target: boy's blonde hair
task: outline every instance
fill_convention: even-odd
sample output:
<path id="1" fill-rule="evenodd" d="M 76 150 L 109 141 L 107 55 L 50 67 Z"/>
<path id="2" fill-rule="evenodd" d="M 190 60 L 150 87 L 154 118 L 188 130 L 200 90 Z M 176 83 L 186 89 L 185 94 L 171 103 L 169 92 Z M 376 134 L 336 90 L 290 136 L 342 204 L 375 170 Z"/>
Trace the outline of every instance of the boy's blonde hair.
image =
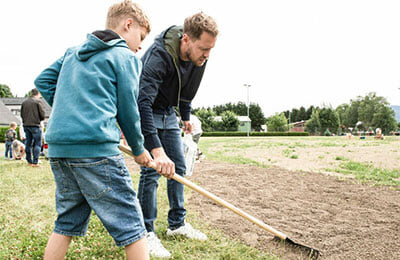
<path id="1" fill-rule="evenodd" d="M 129 0 L 125 0 L 125 1 L 115 4 L 110 7 L 108 11 L 106 23 L 106 29 L 115 29 L 121 21 L 123 19 L 131 18 L 135 20 L 140 26 L 146 29 L 148 34 L 151 30 L 150 22 L 148 18 L 139 5 Z"/>
<path id="2" fill-rule="evenodd" d="M 211 34 L 212 36 L 217 37 L 218 33 L 219 33 L 218 28 L 218 27 L 215 20 L 210 16 L 202 12 L 200 12 L 186 18 L 184 22 L 183 32 L 189 36 L 191 38 L 195 39 L 195 40 L 199 39 L 201 35 L 204 31 Z"/>
<path id="3" fill-rule="evenodd" d="M 11 122 L 10 124 L 10 128 L 14 128 L 18 125 L 14 122 Z"/>

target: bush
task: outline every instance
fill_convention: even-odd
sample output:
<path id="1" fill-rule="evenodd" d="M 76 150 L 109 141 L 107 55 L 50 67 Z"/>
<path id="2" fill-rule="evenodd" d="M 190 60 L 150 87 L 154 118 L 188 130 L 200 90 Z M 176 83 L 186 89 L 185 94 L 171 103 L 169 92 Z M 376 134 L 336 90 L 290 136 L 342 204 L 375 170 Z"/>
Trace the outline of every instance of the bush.
<path id="1" fill-rule="evenodd" d="M 329 132 L 329 128 L 327 128 L 324 133 L 324 136 L 331 136 L 332 135 L 330 131 Z"/>
<path id="2" fill-rule="evenodd" d="M 307 132 L 250 132 L 250 136 L 257 136 L 261 137 L 266 136 L 309 136 L 309 133 Z M 203 132 L 202 136 L 216 137 L 221 136 L 226 136 L 224 137 L 233 136 L 247 136 L 247 133 L 245 132 Z"/>

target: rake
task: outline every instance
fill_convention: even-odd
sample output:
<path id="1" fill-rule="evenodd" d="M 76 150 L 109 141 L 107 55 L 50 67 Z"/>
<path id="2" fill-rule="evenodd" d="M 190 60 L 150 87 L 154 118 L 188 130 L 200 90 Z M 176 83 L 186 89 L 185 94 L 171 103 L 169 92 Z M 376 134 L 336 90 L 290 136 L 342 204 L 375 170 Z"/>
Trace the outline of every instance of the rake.
<path id="1" fill-rule="evenodd" d="M 257 225 L 272 234 L 278 239 L 289 245 L 293 246 L 302 250 L 307 253 L 308 256 L 313 259 L 317 259 L 321 255 L 320 251 L 316 249 L 306 245 L 298 243 L 291 239 L 285 234 L 266 224 L 260 220 L 247 213 L 228 202 L 222 199 L 201 187 L 187 179 L 175 173 L 172 179 L 178 182 L 185 185 L 213 201 L 222 206 L 232 211 L 238 215 Z M 120 150 L 126 153 L 131 156 L 133 156 L 131 149 L 128 147 L 123 145 L 119 145 Z M 156 163 L 153 163 L 152 168 L 155 169 L 156 167 Z"/>

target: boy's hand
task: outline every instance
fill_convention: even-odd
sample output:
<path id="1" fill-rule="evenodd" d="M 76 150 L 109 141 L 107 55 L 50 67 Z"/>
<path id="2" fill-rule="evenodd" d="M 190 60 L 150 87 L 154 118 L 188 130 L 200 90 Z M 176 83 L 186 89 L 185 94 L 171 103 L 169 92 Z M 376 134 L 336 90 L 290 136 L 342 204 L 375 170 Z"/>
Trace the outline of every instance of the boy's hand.
<path id="1" fill-rule="evenodd" d="M 161 147 L 157 147 L 159 148 L 154 148 L 151 152 L 154 158 L 154 160 L 156 164 L 156 168 L 155 170 L 160 174 L 169 179 L 170 179 L 174 176 L 175 170 L 175 165 L 165 153 L 163 148 Z"/>
<path id="2" fill-rule="evenodd" d="M 152 164 L 153 160 L 150 155 L 148 151 L 146 150 L 144 150 L 144 152 L 138 156 L 134 156 L 134 159 L 136 163 L 142 166 L 149 167 L 151 167 L 151 162 Z"/>

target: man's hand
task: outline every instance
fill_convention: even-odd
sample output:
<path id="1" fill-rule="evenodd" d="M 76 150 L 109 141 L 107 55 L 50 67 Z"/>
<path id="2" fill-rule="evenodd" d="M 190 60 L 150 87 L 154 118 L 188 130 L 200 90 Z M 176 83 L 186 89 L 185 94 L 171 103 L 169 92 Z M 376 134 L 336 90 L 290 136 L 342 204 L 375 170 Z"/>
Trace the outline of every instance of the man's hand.
<path id="1" fill-rule="evenodd" d="M 144 152 L 138 156 L 134 156 L 134 159 L 136 163 L 142 166 L 149 167 L 151 167 L 151 162 L 153 162 L 153 160 L 150 155 L 148 151 L 146 150 L 144 150 Z"/>
<path id="2" fill-rule="evenodd" d="M 175 170 L 175 165 L 165 153 L 164 149 L 161 147 L 157 147 L 159 148 L 154 148 L 151 152 L 154 158 L 154 160 L 156 164 L 157 165 L 155 170 L 160 174 L 169 179 L 170 179 L 174 176 Z"/>
<path id="3" fill-rule="evenodd" d="M 182 121 L 183 123 L 183 128 L 182 128 L 186 135 L 187 134 L 191 134 L 193 130 L 193 125 L 189 122 L 191 121 Z"/>

